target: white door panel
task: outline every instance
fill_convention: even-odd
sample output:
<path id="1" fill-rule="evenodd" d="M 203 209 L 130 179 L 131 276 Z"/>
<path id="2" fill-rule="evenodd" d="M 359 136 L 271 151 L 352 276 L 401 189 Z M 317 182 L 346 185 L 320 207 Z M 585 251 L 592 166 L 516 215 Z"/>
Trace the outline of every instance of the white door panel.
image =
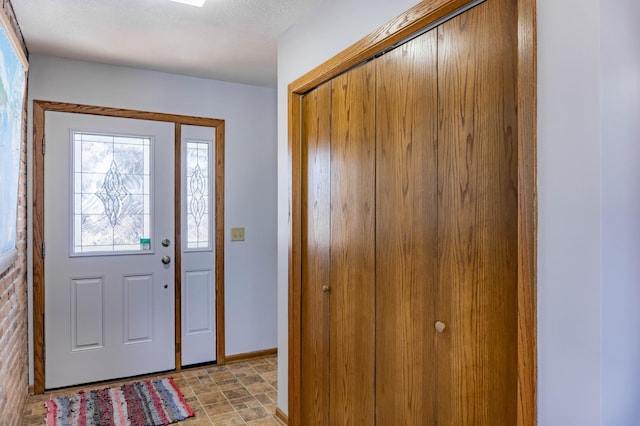
<path id="1" fill-rule="evenodd" d="M 124 345 L 153 341 L 153 314 L 156 309 L 154 305 L 153 291 L 155 284 L 152 275 L 137 275 L 135 276 L 126 276 L 123 281 L 124 287 L 123 291 L 124 319 L 123 327 L 124 331 Z"/>
<path id="2" fill-rule="evenodd" d="M 210 302 L 212 299 L 211 294 L 212 272 L 210 269 L 199 271 L 185 271 L 185 280 L 187 284 L 185 289 L 186 305 L 191 309 L 187 309 L 185 313 L 185 334 L 191 334 L 203 332 L 212 332 L 211 322 L 212 312 Z"/>
<path id="3" fill-rule="evenodd" d="M 174 244 L 164 247 L 159 243 L 165 238 L 174 239 L 174 124 L 169 123 L 55 112 L 46 112 L 45 197 L 45 383 L 47 388 L 52 388 L 166 370 L 175 368 L 174 336 Z M 90 157 L 83 151 L 73 151 L 71 137 L 73 130 L 98 135 L 102 134 L 149 137 L 147 145 L 131 145 L 133 151 L 149 153 L 151 161 L 149 166 L 139 166 L 139 175 L 126 170 L 138 170 L 131 163 L 139 157 L 128 152 L 128 139 L 113 139 L 110 146 L 97 144 L 86 151 L 94 156 L 94 161 L 110 163 L 110 169 L 103 172 L 88 171 L 77 178 L 79 158 Z M 150 201 L 136 202 L 142 193 L 151 193 Z M 147 241 L 139 241 L 142 237 L 150 239 L 147 250 L 140 249 Z M 166 265 L 161 262 L 162 256 L 171 256 L 171 262 Z M 109 250 L 125 250 L 119 253 L 102 253 Z M 150 182 L 143 179 L 142 175 L 150 177 Z"/>
<path id="4" fill-rule="evenodd" d="M 70 320 L 71 336 L 71 350 L 74 351 L 99 348 L 103 346 L 104 316 L 104 279 L 100 277 L 85 279 L 71 279 L 71 316 Z"/>
<path id="5" fill-rule="evenodd" d="M 183 195 L 182 206 L 182 280 L 181 314 L 182 333 L 182 366 L 214 361 L 216 357 L 215 272 L 214 205 L 215 196 L 214 189 L 215 128 L 183 125 L 181 129 L 182 141 L 182 191 Z"/>

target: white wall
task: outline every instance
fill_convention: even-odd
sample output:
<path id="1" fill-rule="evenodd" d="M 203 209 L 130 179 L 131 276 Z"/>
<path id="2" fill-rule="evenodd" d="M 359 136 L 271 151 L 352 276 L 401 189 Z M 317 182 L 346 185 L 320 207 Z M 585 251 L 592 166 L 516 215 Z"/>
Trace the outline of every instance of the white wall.
<path id="1" fill-rule="evenodd" d="M 30 59 L 29 86 L 29 128 L 32 128 L 32 99 L 38 99 L 225 119 L 225 300 L 226 354 L 237 354 L 276 347 L 277 341 L 276 308 L 276 90 L 269 88 L 236 84 L 155 72 L 33 55 Z M 245 226 L 245 242 L 230 242 L 230 227 Z M 30 320 L 30 383 L 33 383 L 33 342 L 32 325 Z M 32 131 L 28 139 L 28 152 L 32 152 Z M 31 300 L 32 280 L 30 276 L 29 283 L 29 300 Z"/>
<path id="2" fill-rule="evenodd" d="M 288 174 L 287 115 L 287 86 L 296 79 L 332 57 L 419 2 L 415 0 L 323 0 L 303 19 L 281 37 L 278 44 L 278 245 L 278 407 L 288 414 L 288 381 L 287 377 L 288 355 L 288 265 L 289 216 L 288 202 L 289 192 Z"/>
<path id="3" fill-rule="evenodd" d="M 601 151 L 600 0 L 538 0 L 538 171 L 539 219 L 538 242 L 538 423 L 542 425 L 599 425 L 601 421 L 601 319 L 602 309 L 601 196 L 606 204 L 608 195 L 603 198 L 601 186 Z M 398 2 L 349 0 L 333 1 L 326 0 L 308 17 L 282 37 L 279 44 L 278 113 L 278 285 L 279 407 L 287 411 L 287 248 L 288 244 L 287 117 L 287 84 L 413 5 L 415 1 Z M 604 175 L 605 188 L 626 179 L 617 200 L 629 196 L 632 186 L 638 182 L 630 165 L 618 178 Z M 635 238 L 633 257 L 626 259 L 626 280 L 609 296 L 620 298 L 631 283 L 628 278 L 639 274 L 635 271 L 639 239 Z M 616 247 L 606 251 L 615 259 L 622 243 L 632 244 L 632 236 L 615 239 Z M 625 378 L 627 387 L 638 386 L 637 375 Z M 636 322 L 631 322 L 619 338 L 629 337 Z M 629 52 L 638 40 L 637 36 L 622 48 Z M 637 210 L 626 211 L 626 218 L 629 223 Z M 630 154 L 637 161 L 639 147 L 635 146 Z M 612 300 L 611 311 L 617 311 L 619 300 Z M 637 209 L 639 194 L 629 202 Z M 604 222 L 604 231 L 617 222 L 611 217 L 611 224 Z M 632 149 L 621 140 L 619 149 Z M 612 385 L 611 402 L 618 397 Z M 634 105 L 637 109 L 637 75 Z M 634 0 L 618 0 L 629 6 Z M 618 170 L 614 162 L 611 168 L 610 174 Z M 608 117 L 603 114 L 606 131 Z"/>
<path id="4" fill-rule="evenodd" d="M 640 2 L 636 0 L 601 0 L 601 51 L 602 171 L 602 258 L 603 265 L 602 296 L 602 424 L 609 426 L 624 426 L 637 424 L 640 415 L 640 334 L 638 327 L 640 320 L 640 219 L 640 27 L 636 21 L 640 16 Z"/>
<path id="5" fill-rule="evenodd" d="M 601 413 L 600 403 L 601 263 L 600 194 L 600 99 L 599 84 L 600 49 L 599 0 L 538 0 L 538 153 L 539 217 L 538 240 L 538 375 L 539 425 L 599 425 Z"/>

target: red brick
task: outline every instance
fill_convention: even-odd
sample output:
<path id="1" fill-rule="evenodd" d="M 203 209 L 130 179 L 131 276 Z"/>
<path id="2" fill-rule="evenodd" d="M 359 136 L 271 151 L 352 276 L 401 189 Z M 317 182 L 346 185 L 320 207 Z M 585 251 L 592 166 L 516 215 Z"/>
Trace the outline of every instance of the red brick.
<path id="1" fill-rule="evenodd" d="M 21 424 L 23 411 L 28 395 L 27 311 L 26 252 L 26 216 L 27 212 L 26 191 L 26 139 L 23 138 L 21 150 L 21 168 L 19 182 L 18 213 L 18 240 L 16 244 L 19 254 L 14 264 L 5 271 L 0 272 L 0 360 L 0 421 L 2 425 L 12 426 Z M 19 40 L 23 40 L 16 22 L 10 0 L 4 0 L 0 5 L 0 13 L 7 15 Z M 23 128 L 23 135 L 26 135 L 26 111 L 25 109 Z"/>

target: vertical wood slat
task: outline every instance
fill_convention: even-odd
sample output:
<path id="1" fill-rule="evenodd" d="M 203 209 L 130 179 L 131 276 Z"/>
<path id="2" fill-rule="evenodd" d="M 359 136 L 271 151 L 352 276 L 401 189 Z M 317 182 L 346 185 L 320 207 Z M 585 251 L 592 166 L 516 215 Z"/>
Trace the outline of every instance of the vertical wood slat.
<path id="1" fill-rule="evenodd" d="M 375 271 L 375 65 L 370 62 L 332 80 L 331 121 L 331 234 L 330 249 L 331 267 L 330 350 L 330 425 L 374 425 L 374 335 Z"/>
<path id="2" fill-rule="evenodd" d="M 434 323 L 436 319 L 437 272 L 437 73 L 437 32 L 433 30 L 374 60 L 377 66 L 376 123 L 376 307 L 375 311 L 376 347 L 376 425 L 421 425 L 436 424 L 436 399 L 428 396 L 436 394 L 436 379 L 437 371 Z"/>
<path id="3" fill-rule="evenodd" d="M 302 222 L 304 226 L 302 230 L 302 284 L 301 307 L 302 326 L 301 331 L 301 376 L 302 424 L 315 425 L 329 425 L 329 350 L 329 323 L 330 305 L 329 292 L 325 291 L 330 285 L 330 184 L 331 84 L 327 83 L 305 96 L 302 101 Z"/>
<path id="4" fill-rule="evenodd" d="M 490 0 L 439 26 L 438 52 L 439 82 L 438 88 L 439 122 L 438 144 L 439 226 L 438 236 L 440 248 L 438 304 L 440 319 L 447 324 L 446 330 L 438 336 L 438 424 L 517 425 L 517 193 L 516 41 L 515 2 L 508 0 Z"/>

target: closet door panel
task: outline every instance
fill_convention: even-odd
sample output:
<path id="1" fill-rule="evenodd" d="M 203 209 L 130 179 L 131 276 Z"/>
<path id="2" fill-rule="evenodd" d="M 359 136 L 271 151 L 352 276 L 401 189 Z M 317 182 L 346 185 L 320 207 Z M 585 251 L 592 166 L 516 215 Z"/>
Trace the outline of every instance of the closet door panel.
<path id="1" fill-rule="evenodd" d="M 322 287 L 330 285 L 330 260 L 329 255 L 330 233 L 330 167 L 331 83 L 326 83 L 304 96 L 302 103 L 302 220 L 303 226 L 301 235 L 302 241 L 301 344 L 301 420 L 304 425 L 328 425 L 329 384 L 329 295 Z"/>
<path id="2" fill-rule="evenodd" d="M 447 327 L 438 337 L 438 416 L 440 425 L 481 425 L 504 426 L 516 424 L 517 383 L 517 171 L 515 89 L 516 63 L 516 2 L 508 0 L 486 0 L 488 1 L 438 27 L 439 107 L 438 179 L 439 185 L 439 250 L 440 254 L 438 310 Z"/>
<path id="3" fill-rule="evenodd" d="M 331 241 L 330 255 L 331 269 L 330 356 L 330 425 L 371 425 L 374 421 L 374 365 L 375 201 L 375 65 L 369 62 L 332 80 L 331 149 Z"/>
<path id="4" fill-rule="evenodd" d="M 377 59 L 377 82 L 376 221 L 376 425 L 435 425 L 437 371 L 434 322 L 436 318 L 437 274 L 437 90 L 437 31 L 431 31 L 399 47 Z"/>

